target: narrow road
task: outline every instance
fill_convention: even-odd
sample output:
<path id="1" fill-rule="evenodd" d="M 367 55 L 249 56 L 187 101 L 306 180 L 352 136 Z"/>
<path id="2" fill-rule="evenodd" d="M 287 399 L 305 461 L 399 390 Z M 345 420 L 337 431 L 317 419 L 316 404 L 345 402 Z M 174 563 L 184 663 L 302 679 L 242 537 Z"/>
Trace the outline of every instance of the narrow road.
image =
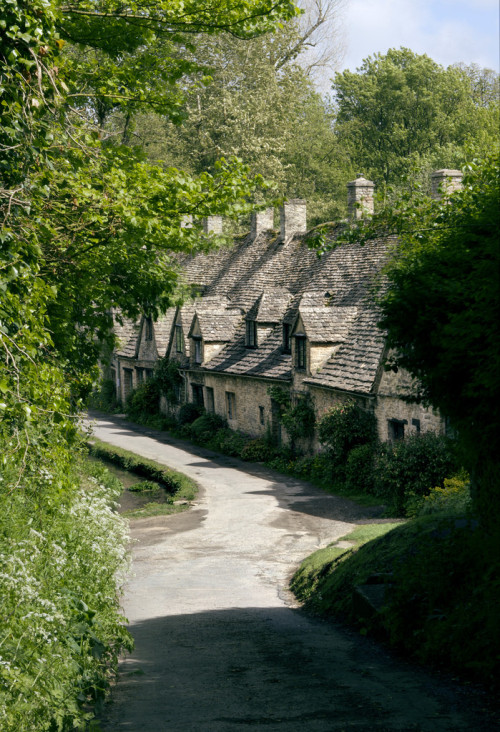
<path id="1" fill-rule="evenodd" d="M 183 444 L 151 430 L 135 427 L 117 418 L 95 420 L 93 432 L 100 439 L 178 469 L 196 480 L 201 489 L 195 507 L 182 514 L 133 521 L 133 568 L 122 603 L 136 644 L 133 654 L 122 661 L 119 678 L 101 724 L 106 732 L 228 732 L 263 728 L 271 732 L 320 732 L 386 730 L 437 732 L 455 730 L 494 730 L 458 689 L 439 683 L 432 676 L 394 659 L 369 640 L 331 624 L 312 618 L 298 608 L 287 587 L 290 575 L 304 556 L 349 532 L 354 525 L 370 518 L 369 511 L 342 499 L 325 494 L 303 482 Z"/>

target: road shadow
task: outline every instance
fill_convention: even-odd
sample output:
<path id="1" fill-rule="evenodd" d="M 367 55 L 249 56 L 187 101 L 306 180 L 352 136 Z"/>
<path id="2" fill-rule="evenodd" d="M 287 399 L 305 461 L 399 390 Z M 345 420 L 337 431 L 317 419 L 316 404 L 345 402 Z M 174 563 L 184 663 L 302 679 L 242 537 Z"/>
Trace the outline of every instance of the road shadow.
<path id="1" fill-rule="evenodd" d="M 393 657 L 381 646 L 339 626 L 327 624 L 296 610 L 284 608 L 235 608 L 153 618 L 130 626 L 137 645 L 133 655 L 120 664 L 120 676 L 101 719 L 105 732 L 229 732 L 262 728 L 284 732 L 387 731 L 445 732 L 476 729 L 485 732 L 493 731 L 492 721 L 460 686 L 444 683 L 436 677 Z"/>

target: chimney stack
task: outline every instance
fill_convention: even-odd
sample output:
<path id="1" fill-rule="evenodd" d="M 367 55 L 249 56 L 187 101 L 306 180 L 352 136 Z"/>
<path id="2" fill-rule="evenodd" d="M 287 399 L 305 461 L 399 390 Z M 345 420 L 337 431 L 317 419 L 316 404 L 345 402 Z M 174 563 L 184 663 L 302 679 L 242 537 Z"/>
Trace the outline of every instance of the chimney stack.
<path id="1" fill-rule="evenodd" d="M 274 226 L 274 208 L 269 208 L 265 210 L 251 212 L 251 234 L 254 239 L 257 236 L 262 232 L 272 230 Z"/>
<path id="2" fill-rule="evenodd" d="M 374 192 L 375 186 L 373 182 L 361 176 L 347 184 L 348 192 L 348 216 L 351 221 L 357 221 L 363 218 L 374 215 Z"/>
<path id="3" fill-rule="evenodd" d="M 431 193 L 433 199 L 438 200 L 445 199 L 454 192 L 462 188 L 462 173 L 460 170 L 450 169 L 439 169 L 441 170 L 434 171 L 431 176 L 432 194 Z"/>
<path id="4" fill-rule="evenodd" d="M 280 208 L 280 223 L 281 237 L 283 241 L 296 234 L 303 234 L 307 232 L 306 221 L 306 202 L 301 199 L 292 199 L 284 203 L 283 207 Z"/>
<path id="5" fill-rule="evenodd" d="M 223 221 L 222 216 L 218 215 L 208 216 L 203 219 L 203 230 L 206 235 L 211 233 L 218 234 L 223 234 Z"/>

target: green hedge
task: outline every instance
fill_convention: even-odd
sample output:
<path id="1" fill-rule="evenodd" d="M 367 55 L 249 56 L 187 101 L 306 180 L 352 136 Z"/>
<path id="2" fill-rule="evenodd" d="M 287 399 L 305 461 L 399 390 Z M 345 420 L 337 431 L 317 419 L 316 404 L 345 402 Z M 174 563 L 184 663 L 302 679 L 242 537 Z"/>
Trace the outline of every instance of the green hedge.
<path id="1" fill-rule="evenodd" d="M 431 489 L 437 486 L 443 486 L 445 479 L 455 473 L 459 467 L 454 453 L 452 441 L 445 437 L 429 432 L 410 437 L 396 442 L 380 444 L 377 449 L 374 462 L 374 493 L 382 498 L 400 515 L 405 515 L 408 501 L 415 496 L 427 496 Z"/>
<path id="2" fill-rule="evenodd" d="M 196 483 L 187 476 L 152 460 L 141 457 L 129 451 L 108 444 L 96 439 L 89 444 L 89 451 L 91 455 L 113 464 L 119 467 L 158 483 L 168 492 L 172 495 L 182 494 L 182 496 L 189 500 L 194 497 L 197 491 Z"/>

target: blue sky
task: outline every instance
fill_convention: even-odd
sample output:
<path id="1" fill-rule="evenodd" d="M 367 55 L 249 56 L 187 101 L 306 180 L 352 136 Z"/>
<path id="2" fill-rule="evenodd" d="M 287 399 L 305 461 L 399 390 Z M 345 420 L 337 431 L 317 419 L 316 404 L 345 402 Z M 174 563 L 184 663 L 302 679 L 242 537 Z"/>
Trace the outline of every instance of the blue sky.
<path id="1" fill-rule="evenodd" d="M 389 48 L 405 46 L 418 53 L 425 53 L 437 62 L 445 66 L 458 62 L 473 63 L 499 71 L 499 0 L 346 0 L 342 23 L 344 32 L 345 53 L 343 61 L 339 65 L 339 71 L 348 68 L 353 71 L 361 65 L 363 59 L 377 52 L 385 53 Z"/>

